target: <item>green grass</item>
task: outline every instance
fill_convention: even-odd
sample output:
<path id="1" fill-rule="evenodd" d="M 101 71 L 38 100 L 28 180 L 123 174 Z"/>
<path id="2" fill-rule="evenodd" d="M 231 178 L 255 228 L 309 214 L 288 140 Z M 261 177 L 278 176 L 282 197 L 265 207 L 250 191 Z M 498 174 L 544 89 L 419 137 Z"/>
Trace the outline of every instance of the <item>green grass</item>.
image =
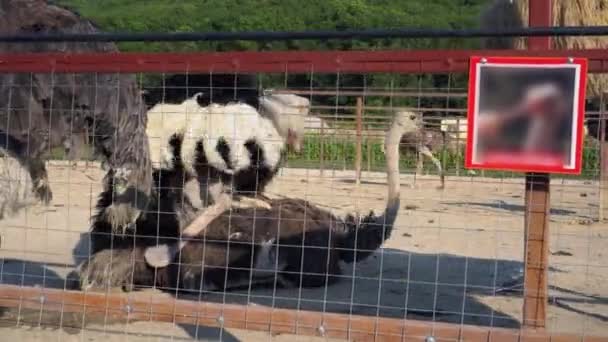
<path id="1" fill-rule="evenodd" d="M 322 139 L 317 135 L 310 135 L 305 138 L 304 146 L 302 155 L 289 154 L 287 164 L 293 167 L 300 167 L 319 168 L 321 163 L 321 149 L 323 152 L 323 168 L 332 169 L 355 170 L 356 142 L 352 140 L 329 137 Z M 377 140 L 364 140 L 362 144 L 362 170 L 385 171 L 385 157 L 381 149 L 381 143 Z M 585 143 L 583 151 L 583 169 L 581 175 L 570 176 L 566 175 L 558 176 L 565 178 L 577 178 L 581 177 L 587 179 L 597 178 L 599 174 L 599 147 L 596 142 L 588 139 Z M 441 162 L 446 174 L 456 174 L 458 169 L 461 175 L 467 174 L 464 165 L 464 146 L 460 151 L 444 150 L 438 152 L 436 156 Z M 400 169 L 411 171 L 416 168 L 416 155 L 412 153 L 402 153 L 400 157 Z M 523 173 L 507 171 L 477 171 L 475 176 L 496 177 L 512 177 L 523 176 Z M 425 158 L 423 162 L 423 171 L 427 173 L 436 174 L 437 170 L 432 162 Z"/>
<path id="2" fill-rule="evenodd" d="M 352 139 L 339 138 L 332 136 L 322 138 L 318 135 L 306 135 L 302 152 L 298 155 L 289 152 L 286 164 L 289 167 L 316 169 L 322 168 L 328 170 L 355 170 L 356 142 Z M 381 144 L 377 139 L 364 139 L 362 143 L 362 171 L 368 171 L 385 172 L 386 157 L 382 151 Z M 583 153 L 583 169 L 581 175 L 558 175 L 562 178 L 576 178 L 591 179 L 599 177 L 599 147 L 597 142 L 588 139 L 585 143 Z M 447 150 L 440 151 L 436 156 L 441 161 L 447 175 L 455 175 L 459 169 L 459 175 L 468 175 L 464 166 L 464 147 L 458 152 Z M 400 168 L 402 172 L 412 172 L 416 166 L 416 155 L 412 153 L 406 153 L 402 152 L 400 158 Z M 523 173 L 504 171 L 477 171 L 477 175 L 469 175 L 474 177 L 479 176 L 502 178 L 509 178 L 523 176 Z M 61 148 L 56 148 L 51 151 L 49 159 L 58 160 L 65 160 L 66 156 Z M 423 173 L 437 174 L 437 170 L 432 162 L 424 158 Z M 83 154 L 79 160 L 95 160 L 91 149 L 85 147 Z"/>

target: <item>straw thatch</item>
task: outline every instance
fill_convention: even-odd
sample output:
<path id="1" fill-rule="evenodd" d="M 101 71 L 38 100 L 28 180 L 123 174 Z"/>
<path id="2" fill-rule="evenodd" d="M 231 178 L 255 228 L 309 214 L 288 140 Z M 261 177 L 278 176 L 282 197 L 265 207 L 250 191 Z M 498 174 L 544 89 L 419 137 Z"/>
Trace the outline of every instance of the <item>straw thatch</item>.
<path id="1" fill-rule="evenodd" d="M 553 0 L 553 26 L 591 26 L 608 25 L 608 0 Z M 509 28 L 528 27 L 528 12 L 529 0 L 494 0 L 481 15 L 481 27 L 488 29 Z M 608 37 L 599 36 L 597 37 L 553 37 L 553 47 L 557 49 L 575 49 L 608 48 Z M 484 48 L 511 48 L 522 49 L 527 47 L 526 38 L 506 38 L 502 37 L 483 39 Z M 599 96 L 603 88 L 608 90 L 608 75 L 596 75 L 589 75 L 588 82 L 588 96 Z"/>

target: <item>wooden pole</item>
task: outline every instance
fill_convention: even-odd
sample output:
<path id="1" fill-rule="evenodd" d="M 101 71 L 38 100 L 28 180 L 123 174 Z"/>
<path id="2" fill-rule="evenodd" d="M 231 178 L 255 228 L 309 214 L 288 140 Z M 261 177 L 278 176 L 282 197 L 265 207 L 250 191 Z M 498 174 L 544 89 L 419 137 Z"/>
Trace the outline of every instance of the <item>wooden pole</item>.
<path id="1" fill-rule="evenodd" d="M 600 199 L 599 208 L 599 218 L 600 222 L 608 219 L 608 143 L 606 134 L 606 130 L 608 127 L 608 123 L 606 122 L 608 118 L 606 111 L 607 110 L 605 102 L 606 97 L 608 94 L 603 94 L 602 99 L 602 103 L 600 108 L 599 123 L 599 130 L 600 128 L 599 137 L 600 159 L 600 184 L 599 195 Z"/>
<path id="2" fill-rule="evenodd" d="M 544 329 L 546 325 L 547 303 L 547 284 L 549 235 L 550 181 L 550 175 L 545 173 L 526 173 L 525 199 L 524 260 L 525 265 L 524 284 L 523 324 L 524 328 Z M 552 0 L 537 0 L 529 2 L 529 26 L 552 26 Z M 551 37 L 528 37 L 528 49 L 551 49 Z"/>
<path id="3" fill-rule="evenodd" d="M 367 127 L 367 132 L 368 132 L 366 137 L 367 149 L 367 171 L 371 173 L 371 169 L 372 149 L 372 145 L 375 141 L 376 140 L 370 137 L 370 132 L 372 132 L 372 129 L 370 124 L 368 124 Z"/>
<path id="4" fill-rule="evenodd" d="M 361 178 L 362 156 L 362 125 L 363 105 L 363 101 L 362 97 L 357 97 L 356 104 L 356 155 L 355 160 L 356 180 L 356 184 L 359 185 Z"/>
<path id="5" fill-rule="evenodd" d="M 324 177 L 324 144 L 325 136 L 324 127 L 324 123 L 321 119 L 320 135 L 319 148 L 320 148 L 319 155 L 319 159 L 320 177 Z"/>
<path id="6" fill-rule="evenodd" d="M 548 256 L 549 220 L 550 198 L 549 186 L 550 182 L 550 175 L 542 173 L 527 173 L 526 178 L 525 203 L 526 209 L 525 220 L 525 244 L 524 248 L 525 254 L 524 306 L 523 311 L 523 326 L 531 328 L 545 328 L 547 305 L 547 278 Z"/>
<path id="7" fill-rule="evenodd" d="M 460 135 L 460 126 L 461 128 L 460 122 L 460 118 L 457 118 L 456 121 L 457 126 L 456 131 L 456 141 L 457 143 L 455 160 L 456 172 L 456 176 L 460 176 L 460 150 L 461 146 Z M 445 164 L 444 166 L 444 171 L 445 169 Z M 446 131 L 446 135 L 447 137 L 447 133 Z"/>

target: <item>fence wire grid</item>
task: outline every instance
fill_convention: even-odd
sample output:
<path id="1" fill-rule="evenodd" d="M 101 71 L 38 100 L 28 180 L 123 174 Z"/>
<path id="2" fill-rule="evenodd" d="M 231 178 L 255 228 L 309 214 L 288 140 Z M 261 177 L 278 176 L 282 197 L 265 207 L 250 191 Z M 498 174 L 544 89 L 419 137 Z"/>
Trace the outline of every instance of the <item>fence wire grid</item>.
<path id="1" fill-rule="evenodd" d="M 78 85 L 53 82 L 45 115 L 33 116 L 37 127 L 47 127 L 37 134 L 46 137 L 43 158 L 53 196 L 48 204 L 33 200 L 14 209 L 2 208 L 5 214 L 1 219 L 0 282 L 2 337 L 25 338 L 23 327 L 37 327 L 35 338 L 130 340 L 293 340 L 291 328 L 277 334 L 288 323 L 271 314 L 262 324 L 259 312 L 288 309 L 297 317 L 301 311 L 318 313 L 320 323 L 303 320 L 296 324 L 295 333 L 310 330 L 325 340 L 335 337 L 355 339 L 368 323 L 391 319 L 403 325 L 403 330 L 382 333 L 395 339 L 428 337 L 407 329 L 409 320 L 429 323 L 429 335 L 438 335 L 444 322 L 462 327 L 472 325 L 498 332 L 522 327 L 525 190 L 522 173 L 466 170 L 463 165 L 466 136 L 466 76 L 459 73 L 429 74 L 349 73 L 257 73 L 254 85 L 240 86 L 237 74 L 225 74 L 226 85 L 203 84 L 216 75 L 184 72 L 180 73 L 138 73 L 135 77 L 147 110 L 162 101 L 181 101 L 197 92 L 242 100 L 242 94 L 295 94 L 311 101 L 301 152 L 289 152 L 278 173 L 264 192 L 269 201 L 304 200 L 310 204 L 292 217 L 264 218 L 248 216 L 251 211 L 227 211 L 228 218 L 215 226 L 220 233 L 197 240 L 206 263 L 194 256 L 177 258 L 166 269 L 148 267 L 135 249 L 154 241 L 177 241 L 177 223 L 162 220 L 160 207 L 145 213 L 157 219 L 154 229 L 136 228 L 127 232 L 131 246 L 115 243 L 120 238 L 118 231 L 106 236 L 91 234 L 91 223 L 106 171 L 92 150 L 97 131 L 77 127 L 79 109 L 65 97 Z M 582 175 L 578 176 L 551 176 L 550 256 L 547 325 L 548 333 L 608 337 L 608 262 L 604 251 L 608 236 L 602 221 L 600 147 L 604 98 L 588 98 Z M 423 120 L 415 139 L 401 140 L 399 159 L 400 206 L 392 232 L 379 248 L 354 250 L 358 243 L 337 245 L 339 223 L 348 213 L 367 215 L 371 209 L 379 216 L 387 205 L 387 178 L 385 136 L 396 113 L 409 110 Z M 4 202 L 24 201 L 32 195 L 18 188 L 29 183 L 30 174 L 4 147 L 0 192 L 23 191 Z M 315 209 L 323 212 L 316 224 L 324 229 L 319 237 L 306 239 L 303 231 L 281 233 L 282 226 L 313 217 Z M 100 254 L 113 255 L 91 272 L 109 282 L 81 289 L 81 263 L 90 262 Z M 2 126 L 7 133 L 24 114 L 35 112 L 35 107 L 17 108 L 8 103 L 1 103 Z M 19 81 L 2 87 L 14 96 L 36 93 L 33 73 L 20 73 Z M 369 319 L 350 322 L 345 332 L 330 331 L 322 320 L 335 314 Z M 257 325 L 275 327 L 250 330 L 222 326 L 225 319 L 241 309 L 243 328 Z M 431 159 L 418 154 L 422 136 L 445 173 L 445 185 L 442 189 L 438 169 Z M 203 272 L 220 286 L 203 286 L 205 279 L 196 278 L 197 285 L 184 290 L 184 276 Z M 56 293 L 81 290 L 84 300 L 67 303 Z M 120 304 L 109 306 L 112 299 L 86 302 L 96 294 L 121 296 Z M 208 314 L 184 312 L 183 302 L 202 305 Z M 332 260 L 342 254 L 370 254 L 356 262 Z M 252 227 L 252 232 L 230 222 L 264 222 L 268 227 Z M 38 288 L 30 297 L 15 298 L 12 290 Z M 200 194 L 182 183 L 186 195 L 195 202 Z M 231 283 L 232 276 L 243 271 L 248 281 Z M 72 77 L 98 78 L 98 74 L 68 73 Z M 147 303 L 159 313 L 136 311 Z M 255 229 L 264 230 L 276 239 L 255 235 Z M 60 127 L 55 118 L 69 118 L 67 127 Z M 98 83 L 95 87 L 111 89 L 120 85 Z M 254 275 L 265 273 L 264 280 L 253 284 Z M 102 242 L 103 248 L 93 253 L 90 246 Z M 378 238 L 383 239 L 387 228 L 380 225 Z M 140 278 L 136 286 L 120 282 Z M 182 303 L 174 306 L 153 306 L 159 303 Z M 211 316 L 216 320 L 215 328 L 208 325 Z M 108 74 L 113 81 L 121 80 L 117 74 Z M 273 261 L 261 265 L 263 256 Z M 269 213 L 261 209 L 253 215 Z"/>

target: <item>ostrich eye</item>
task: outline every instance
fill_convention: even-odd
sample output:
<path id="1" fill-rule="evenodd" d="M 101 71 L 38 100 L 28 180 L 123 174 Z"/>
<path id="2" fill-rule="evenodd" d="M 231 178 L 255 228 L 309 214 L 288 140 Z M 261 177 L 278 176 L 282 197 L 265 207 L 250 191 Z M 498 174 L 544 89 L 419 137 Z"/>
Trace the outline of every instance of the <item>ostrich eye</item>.
<path id="1" fill-rule="evenodd" d="M 416 119 L 416 115 L 410 115 L 410 120 L 412 120 L 412 121 Z"/>

